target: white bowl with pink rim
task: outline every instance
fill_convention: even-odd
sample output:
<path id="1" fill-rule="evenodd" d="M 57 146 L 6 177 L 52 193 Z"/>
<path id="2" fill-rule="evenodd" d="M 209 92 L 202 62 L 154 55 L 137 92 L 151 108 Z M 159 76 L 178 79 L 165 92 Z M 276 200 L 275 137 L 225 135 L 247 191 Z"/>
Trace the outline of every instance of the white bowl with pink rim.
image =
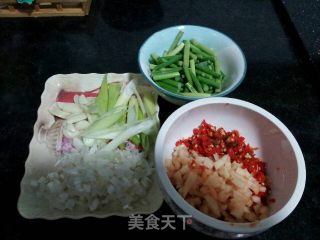
<path id="1" fill-rule="evenodd" d="M 248 237 L 264 231 L 279 223 L 287 217 L 295 208 L 298 204 L 302 196 L 304 190 L 306 178 L 306 172 L 304 158 L 298 143 L 292 134 L 284 124 L 272 114 L 261 108 L 251 103 L 244 101 L 230 98 L 218 97 L 197 100 L 182 106 L 169 116 L 162 126 L 158 135 L 155 148 L 155 153 L 156 169 L 160 184 L 166 199 L 168 203 L 176 213 L 181 214 L 192 215 L 193 224 L 190 226 L 202 232 L 216 237 L 229 238 Z M 176 141 L 184 137 L 191 136 L 193 129 L 199 126 L 202 120 L 204 120 L 218 127 L 222 127 L 228 131 L 237 129 L 250 145 L 259 148 L 256 152 L 257 156 L 267 163 L 267 175 L 271 182 L 271 193 L 269 197 L 275 199 L 275 203 L 269 204 L 270 212 L 269 217 L 254 223 L 230 223 L 213 218 L 201 212 L 186 202 L 183 198 L 175 189 L 167 175 L 164 163 L 165 159 L 169 159 L 174 149 Z"/>

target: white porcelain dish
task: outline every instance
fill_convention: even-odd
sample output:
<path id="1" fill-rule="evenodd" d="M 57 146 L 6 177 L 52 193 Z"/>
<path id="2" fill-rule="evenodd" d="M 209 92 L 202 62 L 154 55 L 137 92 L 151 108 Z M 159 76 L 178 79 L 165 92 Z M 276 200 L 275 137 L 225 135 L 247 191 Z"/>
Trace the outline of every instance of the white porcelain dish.
<path id="1" fill-rule="evenodd" d="M 76 219 L 90 216 L 102 218 L 114 215 L 121 216 L 128 216 L 135 213 L 144 213 L 146 214 L 154 212 L 161 206 L 163 200 L 162 195 L 154 178 L 150 189 L 145 199 L 149 203 L 146 205 L 137 203 L 134 209 L 116 209 L 106 206 L 96 211 L 91 212 L 87 210 L 76 209 L 71 211 L 62 211 L 48 207 L 48 204 L 38 199 L 35 193 L 30 186 L 30 179 L 36 178 L 42 176 L 52 170 L 57 160 L 55 153 L 49 146 L 55 142 L 47 142 L 43 136 L 43 131 L 50 129 L 51 133 L 56 130 L 51 126 L 55 123 L 54 117 L 48 112 L 48 108 L 55 102 L 60 91 L 83 92 L 91 91 L 100 87 L 105 74 L 93 74 L 78 74 L 56 75 L 52 76 L 46 81 L 44 91 L 41 97 L 41 104 L 38 110 L 38 117 L 34 127 L 34 134 L 29 147 L 30 151 L 25 166 L 25 174 L 21 183 L 21 193 L 18 202 L 18 210 L 23 217 L 28 218 L 42 218 L 47 219 L 68 218 L 72 218 Z M 140 83 L 145 85 L 140 74 L 124 73 L 126 74 L 113 74 L 113 79 L 117 79 L 121 81 L 128 81 L 134 77 Z"/>

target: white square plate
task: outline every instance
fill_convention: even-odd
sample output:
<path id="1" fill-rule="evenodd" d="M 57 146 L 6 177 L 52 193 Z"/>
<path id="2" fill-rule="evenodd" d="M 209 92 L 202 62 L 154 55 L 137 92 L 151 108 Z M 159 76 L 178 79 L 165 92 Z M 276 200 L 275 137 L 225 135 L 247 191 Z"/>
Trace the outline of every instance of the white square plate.
<path id="1" fill-rule="evenodd" d="M 41 97 L 41 103 L 38 112 L 38 117 L 34 127 L 34 133 L 29 148 L 29 155 L 25 164 L 25 173 L 21 183 L 21 191 L 18 203 L 18 210 L 23 217 L 31 219 L 36 218 L 50 219 L 65 218 L 72 218 L 77 219 L 90 216 L 102 218 L 114 215 L 119 216 L 128 216 L 137 213 L 146 214 L 154 212 L 161 206 L 163 199 L 157 183 L 155 177 L 147 195 L 143 200 L 148 204 L 143 204 L 138 201 L 132 209 L 113 208 L 115 206 L 104 206 L 95 211 L 91 212 L 87 209 L 77 209 L 65 211 L 50 208 L 47 202 L 38 198 L 34 189 L 30 185 L 31 180 L 47 174 L 54 169 L 57 158 L 54 152 L 47 147 L 48 144 L 39 137 L 41 134 L 41 129 L 49 129 L 55 121 L 54 117 L 48 112 L 48 108 L 56 101 L 58 95 L 61 91 L 84 92 L 91 91 L 100 87 L 105 74 L 98 74 L 92 73 L 90 74 L 78 74 L 56 75 L 52 76 L 46 81 L 44 91 Z M 133 78 L 137 80 L 139 84 L 147 86 L 140 74 L 124 73 L 126 74 L 112 74 L 112 79 L 116 79 L 120 81 L 128 81 Z M 151 87 L 149 91 L 153 91 Z M 153 159 L 148 160 L 153 161 Z"/>

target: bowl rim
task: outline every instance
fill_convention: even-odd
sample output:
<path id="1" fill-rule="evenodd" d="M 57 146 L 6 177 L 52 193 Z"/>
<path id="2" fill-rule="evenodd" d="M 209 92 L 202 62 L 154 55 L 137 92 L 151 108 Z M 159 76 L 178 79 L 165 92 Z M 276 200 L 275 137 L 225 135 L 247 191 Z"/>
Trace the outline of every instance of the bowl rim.
<path id="1" fill-rule="evenodd" d="M 179 108 L 169 116 L 162 126 L 158 134 L 155 147 L 155 157 L 156 171 L 160 182 L 168 195 L 186 214 L 190 214 L 196 220 L 209 227 L 227 232 L 238 233 L 255 233 L 263 231 L 277 224 L 286 218 L 297 206 L 303 194 L 306 180 L 306 171 L 304 158 L 300 146 L 291 132 L 281 121 L 269 112 L 258 106 L 245 101 L 232 98 L 220 97 L 207 99 L 200 99 L 189 103 Z M 162 158 L 164 140 L 166 135 L 174 121 L 181 115 L 190 110 L 201 106 L 221 103 L 226 104 L 230 104 L 249 109 L 261 115 L 266 118 L 278 127 L 288 140 L 293 149 L 295 155 L 297 167 L 297 178 L 294 190 L 289 200 L 282 208 L 272 215 L 255 223 L 230 223 L 213 218 L 201 212 L 187 203 L 179 193 L 175 189 L 171 183 L 164 166 L 164 162 Z"/>
<path id="2" fill-rule="evenodd" d="M 144 41 L 139 50 L 138 57 L 138 63 L 140 72 L 141 72 L 146 80 L 155 88 L 159 91 L 176 99 L 181 100 L 187 101 L 191 101 L 203 98 L 217 97 L 221 97 L 227 95 L 233 91 L 241 84 L 244 79 L 246 75 L 247 69 L 247 63 L 246 58 L 243 51 L 237 43 L 231 38 L 225 34 L 215 29 L 207 27 L 195 25 L 175 25 L 177 26 L 173 26 L 165 28 L 155 32 Z M 148 75 L 143 72 L 141 65 L 141 60 L 142 50 L 148 41 L 157 34 L 158 34 L 167 30 L 177 28 L 179 29 L 187 27 L 201 28 L 208 31 L 212 31 L 216 33 L 221 35 L 226 38 L 235 45 L 240 52 L 241 54 L 244 65 L 243 72 L 238 81 L 233 85 L 217 94 L 212 95 L 207 97 L 199 97 L 185 96 L 174 93 L 171 92 L 157 85 Z"/>

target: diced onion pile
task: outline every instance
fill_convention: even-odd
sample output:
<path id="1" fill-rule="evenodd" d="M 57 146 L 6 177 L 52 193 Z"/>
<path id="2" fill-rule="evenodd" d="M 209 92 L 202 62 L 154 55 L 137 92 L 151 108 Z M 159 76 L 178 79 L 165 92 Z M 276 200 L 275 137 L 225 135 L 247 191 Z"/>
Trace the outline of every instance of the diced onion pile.
<path id="1" fill-rule="evenodd" d="M 49 201 L 50 207 L 61 210 L 83 209 L 93 211 L 100 209 L 107 205 L 116 206 L 125 209 L 132 209 L 136 201 L 141 201 L 141 198 L 145 197 L 150 187 L 153 169 L 149 162 L 147 161 L 145 153 L 134 150 L 116 150 L 107 154 L 103 153 L 92 154 L 81 152 L 74 152 L 61 156 L 55 170 L 37 180 L 31 180 L 31 186 L 36 189 L 37 196 Z M 145 201 L 144 204 L 149 204 Z"/>
<path id="2" fill-rule="evenodd" d="M 166 160 L 166 166 L 169 178 L 174 186 L 190 205 L 207 214 L 218 219 L 230 222 L 253 222 L 265 218 L 268 214 L 268 209 L 266 205 L 259 196 L 259 193 L 263 193 L 267 191 L 266 187 L 261 184 L 249 173 L 247 169 L 243 168 L 242 164 L 231 160 L 228 154 L 223 155 L 222 157 L 215 153 L 213 158 L 204 157 L 193 151 L 188 151 L 188 148 L 183 144 L 176 146 L 171 159 Z"/>

